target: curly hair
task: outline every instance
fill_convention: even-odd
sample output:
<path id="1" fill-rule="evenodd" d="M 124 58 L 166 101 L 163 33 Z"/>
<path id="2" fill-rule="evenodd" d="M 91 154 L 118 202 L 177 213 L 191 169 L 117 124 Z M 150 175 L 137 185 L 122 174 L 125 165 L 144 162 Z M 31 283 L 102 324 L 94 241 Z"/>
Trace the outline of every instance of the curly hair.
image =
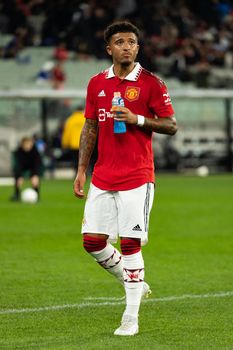
<path id="1" fill-rule="evenodd" d="M 126 21 L 117 21 L 108 26 L 104 32 L 104 39 L 107 44 L 108 44 L 112 36 L 117 33 L 133 33 L 136 35 L 137 39 L 139 39 L 140 33 L 138 28 L 130 22 Z"/>

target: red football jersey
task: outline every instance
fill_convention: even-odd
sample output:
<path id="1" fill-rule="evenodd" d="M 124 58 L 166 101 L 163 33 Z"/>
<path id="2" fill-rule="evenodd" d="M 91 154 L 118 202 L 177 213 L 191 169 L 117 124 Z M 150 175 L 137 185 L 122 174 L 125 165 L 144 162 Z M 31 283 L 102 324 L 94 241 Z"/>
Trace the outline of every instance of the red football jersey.
<path id="1" fill-rule="evenodd" d="M 169 117 L 173 115 L 174 111 L 172 105 L 166 86 L 163 81 L 156 76 L 142 68 L 138 62 L 132 72 L 122 79 L 114 75 L 113 65 L 107 70 L 95 76 L 90 80 L 87 91 L 85 117 L 98 120 L 99 129 L 98 134 L 98 159 L 95 165 L 93 173 L 92 181 L 95 186 L 104 190 L 129 190 L 140 186 L 148 182 L 154 182 L 154 168 L 152 144 L 152 132 L 146 130 L 136 125 L 126 124 L 127 132 L 122 134 L 114 134 L 113 130 L 114 120 L 111 111 L 111 105 L 114 92 L 120 92 L 124 100 L 126 107 L 136 114 L 142 115 L 147 118 L 164 117 Z"/>

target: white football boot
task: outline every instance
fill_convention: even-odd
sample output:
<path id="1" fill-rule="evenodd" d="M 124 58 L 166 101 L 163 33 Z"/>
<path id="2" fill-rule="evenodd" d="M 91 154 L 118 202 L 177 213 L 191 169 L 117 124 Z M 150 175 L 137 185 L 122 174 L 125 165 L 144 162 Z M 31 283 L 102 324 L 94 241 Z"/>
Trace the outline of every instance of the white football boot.
<path id="1" fill-rule="evenodd" d="M 114 335 L 125 336 L 132 336 L 138 333 L 139 328 L 138 325 L 138 318 L 128 315 L 123 315 L 121 323 L 121 326 L 115 330 Z"/>
<path id="2" fill-rule="evenodd" d="M 138 324 L 138 318 L 134 317 L 130 315 L 123 315 L 121 323 L 121 326 L 115 330 L 114 335 L 127 336 L 132 336 L 138 333 L 139 329 Z M 151 295 L 152 292 L 149 285 L 145 282 L 144 281 L 142 291 L 141 300 L 147 298 Z"/>
<path id="3" fill-rule="evenodd" d="M 143 286 L 141 300 L 144 299 L 149 298 L 149 297 L 152 293 L 152 292 L 149 285 L 145 282 L 144 281 Z"/>

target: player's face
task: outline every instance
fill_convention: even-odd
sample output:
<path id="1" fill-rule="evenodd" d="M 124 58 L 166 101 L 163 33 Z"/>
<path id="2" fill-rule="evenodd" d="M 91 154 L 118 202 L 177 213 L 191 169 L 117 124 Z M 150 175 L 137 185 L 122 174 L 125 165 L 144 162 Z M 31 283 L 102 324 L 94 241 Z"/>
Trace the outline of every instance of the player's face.
<path id="1" fill-rule="evenodd" d="M 114 64 L 129 65 L 135 61 L 139 48 L 139 47 L 137 39 L 136 34 L 128 32 L 130 33 L 118 33 L 114 34 L 111 38 L 108 47 L 107 45 L 107 50 L 108 54 L 112 56 L 113 62 Z"/>
<path id="2" fill-rule="evenodd" d="M 25 140 L 22 145 L 23 150 L 26 152 L 28 152 L 32 149 L 33 145 L 33 141 L 29 139 L 27 140 Z"/>

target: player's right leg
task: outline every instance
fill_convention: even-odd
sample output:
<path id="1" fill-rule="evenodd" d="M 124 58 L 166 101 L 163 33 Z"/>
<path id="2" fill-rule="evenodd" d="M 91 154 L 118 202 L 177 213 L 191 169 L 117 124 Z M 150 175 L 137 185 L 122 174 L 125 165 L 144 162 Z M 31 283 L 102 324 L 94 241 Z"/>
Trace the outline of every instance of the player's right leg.
<path id="1" fill-rule="evenodd" d="M 108 272 L 117 278 L 122 285 L 124 284 L 123 277 L 123 272 L 122 259 L 121 255 L 117 249 L 107 242 L 108 235 L 101 234 L 97 234 L 83 233 L 83 244 L 84 248 L 90 255 L 94 257 L 97 263 L 101 266 Z"/>
<path id="2" fill-rule="evenodd" d="M 85 206 L 83 223 L 82 228 L 84 248 L 105 270 L 116 277 L 122 285 L 124 284 L 123 277 L 123 271 L 122 258 L 120 253 L 109 241 L 114 241 L 116 238 L 118 230 L 117 225 L 117 215 L 115 199 L 111 192 L 107 191 L 103 191 L 91 184 Z"/>
<path id="3" fill-rule="evenodd" d="M 21 188 L 23 184 L 24 179 L 22 178 L 24 177 L 16 175 L 14 181 L 14 192 L 10 199 L 12 201 L 19 201 L 20 199 L 20 194 Z"/>

